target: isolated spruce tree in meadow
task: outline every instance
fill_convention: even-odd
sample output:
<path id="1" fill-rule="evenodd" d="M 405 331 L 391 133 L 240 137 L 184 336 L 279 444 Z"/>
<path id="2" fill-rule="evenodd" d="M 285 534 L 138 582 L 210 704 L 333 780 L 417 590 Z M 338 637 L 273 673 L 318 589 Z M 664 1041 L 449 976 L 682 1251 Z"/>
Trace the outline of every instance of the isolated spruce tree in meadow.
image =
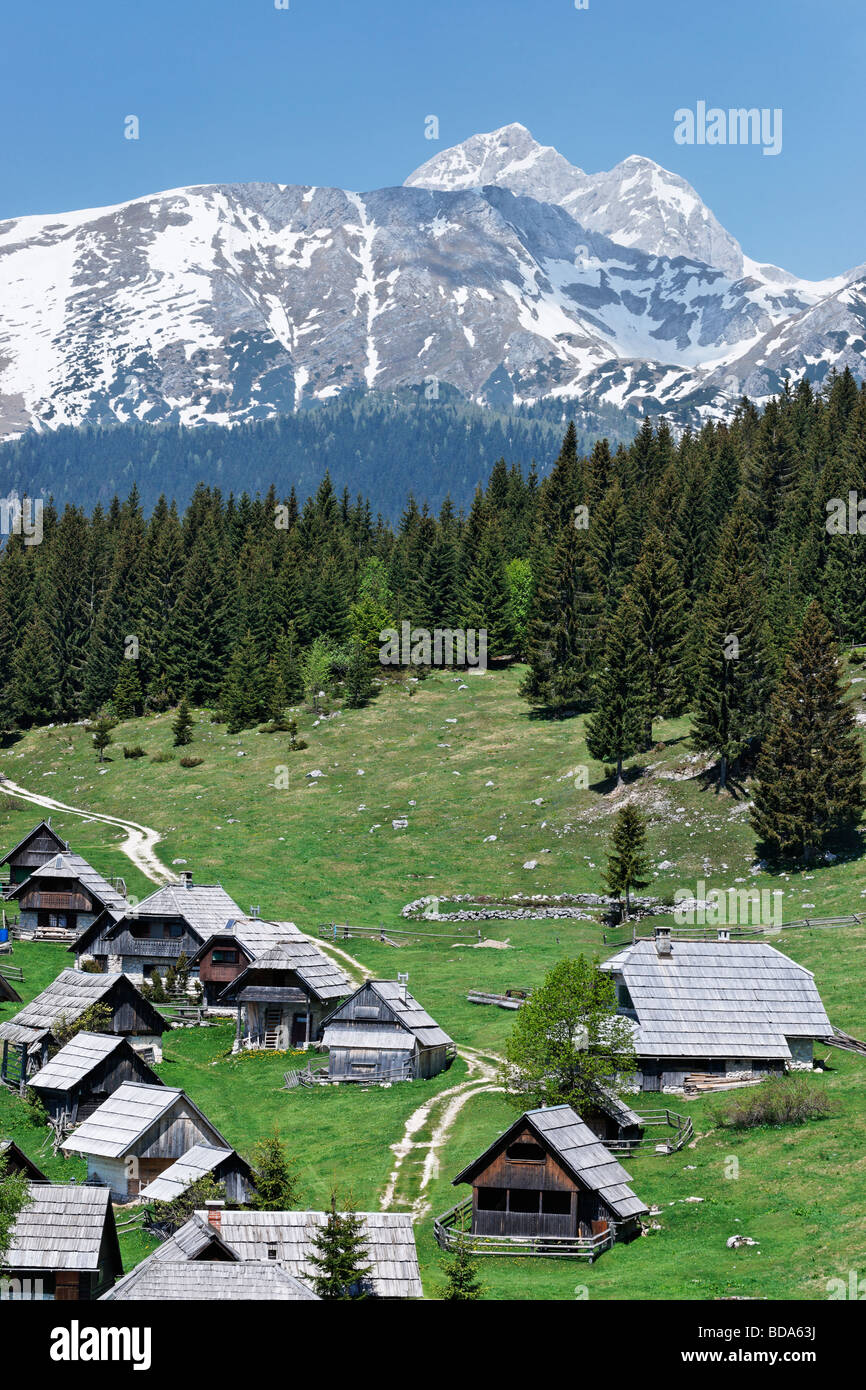
<path id="1" fill-rule="evenodd" d="M 312 1239 L 308 1263 L 314 1269 L 313 1288 L 320 1298 L 327 1300 L 346 1300 L 366 1297 L 366 1283 L 373 1271 L 368 1261 L 367 1241 L 362 1220 L 355 1212 L 348 1210 L 342 1214 L 337 1211 L 336 1194 L 332 1191 L 330 1209 L 324 1226 L 319 1227 Z"/>
<path id="2" fill-rule="evenodd" d="M 364 647 L 360 642 L 354 642 L 352 648 L 344 679 L 344 687 L 346 695 L 346 703 L 349 708 L 359 708 L 369 702 L 373 691 L 372 681 L 368 657 Z"/>
<path id="3" fill-rule="evenodd" d="M 137 660 L 125 659 L 121 663 L 117 680 L 112 697 L 112 704 L 118 719 L 125 720 L 138 716 L 142 712 L 143 698 Z"/>
<path id="4" fill-rule="evenodd" d="M 598 1087 L 616 1085 L 619 1077 L 632 1074 L 636 1066 L 630 1023 L 617 1015 L 617 995 L 613 980 L 582 955 L 576 958 L 563 958 L 550 970 L 541 986 L 533 991 L 517 1014 L 514 1026 L 506 1044 L 501 1076 L 508 1098 L 522 1110 L 565 1103 L 572 1105 L 579 1114 L 597 1098 Z"/>
<path id="5" fill-rule="evenodd" d="M 765 852 L 773 859 L 801 860 L 808 865 L 833 841 L 833 837 L 858 825 L 864 807 L 864 760 L 852 707 L 846 696 L 849 688 L 843 681 L 837 646 L 829 624 L 815 601 L 806 612 L 801 631 L 793 643 L 772 702 L 769 730 L 758 761 L 751 822 Z"/>
<path id="6" fill-rule="evenodd" d="M 298 1170 L 289 1153 L 288 1148 L 276 1131 L 272 1135 L 256 1143 L 251 1156 L 255 1191 L 249 1204 L 256 1210 L 275 1211 L 290 1210 L 300 1203 L 300 1179 Z"/>
<path id="7" fill-rule="evenodd" d="M 636 806 L 628 804 L 617 813 L 614 819 L 611 835 L 611 846 L 604 880 L 609 892 L 617 898 L 625 897 L 625 916 L 629 915 L 631 904 L 631 891 L 647 886 L 649 879 L 649 861 L 646 850 L 646 824 L 643 816 Z"/>
<path id="8" fill-rule="evenodd" d="M 176 716 L 172 723 L 173 743 L 175 747 L 184 747 L 189 745 L 193 739 L 194 720 L 191 714 L 188 699 L 184 696 L 181 700 Z"/>
<path id="9" fill-rule="evenodd" d="M 729 769 L 736 769 L 740 756 L 759 741 L 766 725 L 772 670 L 765 626 L 762 592 L 750 521 L 745 508 L 738 505 L 725 527 L 713 568 L 710 590 L 700 610 L 701 635 L 696 654 L 694 716 L 691 742 L 698 751 L 715 754 L 719 761 L 719 790 L 726 789 Z"/>
<path id="10" fill-rule="evenodd" d="M 442 1264 L 445 1275 L 445 1281 L 441 1296 L 444 1301 L 466 1301 L 477 1300 L 482 1297 L 483 1287 L 478 1275 L 478 1264 L 472 1259 L 463 1234 L 458 1235 L 454 1250 L 443 1259 Z"/>
<path id="11" fill-rule="evenodd" d="M 115 726 L 115 721 L 106 714 L 102 712 L 92 726 L 92 732 L 93 746 L 98 755 L 97 759 L 100 764 L 104 762 L 105 751 L 113 742 L 111 732 Z"/>
<path id="12" fill-rule="evenodd" d="M 586 743 L 591 756 L 602 761 L 612 761 L 616 768 L 617 787 L 623 783 L 623 761 L 644 747 L 646 726 L 650 710 L 649 697 L 648 666 L 637 609 L 631 590 L 626 590 L 608 629 L 604 655 L 594 681 L 595 708 L 586 724 Z"/>

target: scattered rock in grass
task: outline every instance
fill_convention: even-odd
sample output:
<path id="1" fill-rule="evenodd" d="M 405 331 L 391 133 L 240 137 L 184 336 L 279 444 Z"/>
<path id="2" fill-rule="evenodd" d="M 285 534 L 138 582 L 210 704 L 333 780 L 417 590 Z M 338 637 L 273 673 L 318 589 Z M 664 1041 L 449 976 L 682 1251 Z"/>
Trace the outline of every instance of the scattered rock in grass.
<path id="1" fill-rule="evenodd" d="M 538 867 L 538 861 L 533 859 L 533 860 L 526 861 L 523 865 L 523 868 L 527 870 L 532 870 Z"/>
<path id="2" fill-rule="evenodd" d="M 727 1239 L 726 1246 L 729 1249 L 738 1249 L 745 1246 L 757 1246 L 759 1242 L 750 1237 L 738 1234 Z"/>

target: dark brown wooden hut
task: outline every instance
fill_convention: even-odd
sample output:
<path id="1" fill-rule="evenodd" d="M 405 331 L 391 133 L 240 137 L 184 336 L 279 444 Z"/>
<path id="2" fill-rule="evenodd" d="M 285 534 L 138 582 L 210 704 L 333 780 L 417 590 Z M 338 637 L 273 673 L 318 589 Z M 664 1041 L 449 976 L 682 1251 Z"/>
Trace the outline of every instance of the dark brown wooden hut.
<path id="1" fill-rule="evenodd" d="M 126 1037 L 113 1034 L 99 1034 L 83 1031 L 75 1036 L 30 1079 L 30 1086 L 39 1096 L 52 1120 L 65 1117 L 67 1124 L 73 1125 L 85 1119 L 126 1081 L 136 1081 L 148 1084 L 161 1085 L 160 1078 L 134 1049 Z"/>

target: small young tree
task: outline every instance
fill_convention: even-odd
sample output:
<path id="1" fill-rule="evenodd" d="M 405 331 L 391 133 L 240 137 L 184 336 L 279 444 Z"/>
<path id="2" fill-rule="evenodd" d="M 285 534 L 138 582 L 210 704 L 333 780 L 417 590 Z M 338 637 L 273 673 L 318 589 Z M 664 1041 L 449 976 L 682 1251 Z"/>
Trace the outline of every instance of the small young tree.
<path id="1" fill-rule="evenodd" d="M 648 859 L 646 853 L 646 824 L 640 811 L 634 805 L 626 805 L 617 814 L 614 820 L 611 838 L 611 850 L 608 856 L 608 867 L 603 879 L 609 891 L 616 897 L 625 896 L 625 913 L 627 918 L 630 910 L 630 895 L 632 890 L 645 887 L 649 881 Z"/>
<path id="2" fill-rule="evenodd" d="M 581 955 L 577 959 L 563 958 L 548 974 L 542 986 L 531 994 L 517 1015 L 514 1027 L 506 1044 L 503 1083 L 510 1098 L 523 1109 L 567 1103 L 580 1113 L 597 1098 L 598 1086 L 616 1084 L 619 1077 L 633 1074 L 636 1065 L 630 1021 L 617 1015 L 617 999 L 614 981 Z"/>
<path id="3" fill-rule="evenodd" d="M 331 1207 L 324 1225 L 318 1229 L 311 1242 L 311 1251 L 308 1261 L 314 1270 L 313 1288 L 320 1298 L 327 1300 L 346 1300 L 366 1297 L 365 1284 L 372 1272 L 372 1267 L 366 1262 L 367 1244 L 362 1221 L 353 1210 L 337 1213 L 336 1192 L 331 1193 Z"/>
<path id="4" fill-rule="evenodd" d="M 189 978 L 189 963 L 187 955 L 185 951 L 181 951 L 175 969 L 176 986 L 179 991 L 185 994 L 188 990 Z"/>
<path id="5" fill-rule="evenodd" d="M 16 1222 L 20 1213 L 30 1200 L 26 1174 L 13 1173 L 8 1170 L 5 1159 L 0 1158 L 0 1270 L 2 1270 L 3 1259 L 9 1247 Z"/>
<path id="6" fill-rule="evenodd" d="M 193 736 L 194 721 L 191 714 L 187 698 L 185 695 L 181 700 L 176 716 L 172 724 L 173 741 L 175 747 L 187 746 L 192 742 Z"/>
<path id="7" fill-rule="evenodd" d="M 137 716 L 142 712 L 143 698 L 137 661 L 125 658 L 121 664 L 118 678 L 112 698 L 112 703 L 118 718 L 124 720 Z"/>
<path id="8" fill-rule="evenodd" d="M 107 1004 L 97 1002 L 90 1005 L 75 1020 L 68 1020 L 62 1015 L 57 1019 L 52 1027 L 52 1034 L 61 1048 L 80 1032 L 107 1033 L 112 1030 L 112 1012 Z"/>
<path id="9" fill-rule="evenodd" d="M 253 1179 L 256 1191 L 250 1203 L 255 1209 L 276 1211 L 289 1210 L 297 1206 L 299 1202 L 300 1177 L 296 1166 L 290 1157 L 287 1148 L 276 1131 L 273 1135 L 258 1142 L 254 1147 L 252 1155 Z"/>
<path id="10" fill-rule="evenodd" d="M 345 677 L 346 704 L 350 708 L 360 708 L 369 701 L 372 693 L 372 683 L 368 659 L 363 645 L 358 641 L 352 645 L 350 658 Z"/>
<path id="11" fill-rule="evenodd" d="M 321 693 L 326 690 L 330 680 L 332 653 L 331 643 L 325 638 L 319 636 L 305 654 L 301 664 L 304 694 L 314 711 L 318 712 Z"/>
<path id="12" fill-rule="evenodd" d="M 461 1232 L 453 1252 L 445 1257 L 442 1263 L 446 1281 L 442 1291 L 442 1298 L 446 1301 L 466 1301 L 481 1299 L 483 1287 L 478 1277 L 478 1266 L 472 1259 L 466 1245 L 464 1237 Z"/>
<path id="13" fill-rule="evenodd" d="M 93 746 L 98 755 L 98 763 L 103 763 L 106 748 L 112 744 L 111 730 L 115 727 L 115 721 L 106 714 L 102 712 L 92 727 Z"/>

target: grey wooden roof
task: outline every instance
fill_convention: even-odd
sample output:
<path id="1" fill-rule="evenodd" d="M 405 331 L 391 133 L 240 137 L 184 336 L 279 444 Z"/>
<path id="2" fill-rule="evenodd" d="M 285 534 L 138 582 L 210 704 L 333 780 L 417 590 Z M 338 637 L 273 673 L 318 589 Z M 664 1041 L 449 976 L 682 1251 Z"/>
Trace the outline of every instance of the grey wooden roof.
<path id="1" fill-rule="evenodd" d="M 269 1247 L 277 1249 L 276 1261 L 293 1276 L 309 1283 L 314 1275 L 308 1261 L 312 1236 L 327 1220 L 326 1212 L 286 1211 L 276 1212 L 223 1210 L 220 1215 L 220 1235 L 244 1261 L 267 1261 Z M 372 1268 L 373 1292 L 380 1297 L 406 1299 L 423 1297 L 411 1216 L 404 1213 L 380 1212 L 376 1213 L 358 1213 L 364 1224 L 367 1240 L 365 1258 Z"/>
<path id="2" fill-rule="evenodd" d="M 140 1278 L 149 1266 L 164 1261 L 169 1263 L 198 1262 L 200 1257 L 207 1253 L 208 1261 L 219 1259 L 236 1263 L 238 1256 L 222 1239 L 217 1230 L 202 1215 L 194 1214 L 185 1224 L 126 1275 L 103 1298 L 114 1299 L 126 1296 L 125 1290 Z M 194 1263 L 193 1267 L 198 1268 L 200 1264 Z"/>
<path id="3" fill-rule="evenodd" d="M 66 842 L 50 827 L 50 819 L 41 821 L 26 834 L 0 861 L 0 868 L 4 865 L 37 834 L 42 830 L 46 830 L 57 842 L 59 848 L 66 849 Z"/>
<path id="4" fill-rule="evenodd" d="M 136 908 L 127 914 L 131 917 L 183 917 L 204 939 L 222 930 L 229 920 L 243 917 L 242 911 L 221 885 L 180 885 L 170 884 L 159 888 L 138 904 Z"/>
<path id="5" fill-rule="evenodd" d="M 84 1031 L 74 1036 L 30 1081 L 30 1085 L 39 1090 L 70 1091 L 82 1082 L 116 1049 L 129 1045 L 123 1036 L 111 1034 L 97 1034 Z"/>
<path id="6" fill-rule="evenodd" d="M 164 1260 L 152 1263 L 145 1261 L 136 1273 L 139 1277 L 126 1280 L 103 1296 L 104 1301 L 231 1301 L 318 1300 L 318 1295 L 294 1278 L 276 1262 L 220 1262 L 212 1261 L 180 1262 Z"/>
<path id="7" fill-rule="evenodd" d="M 612 1156 L 596 1135 L 568 1104 L 527 1111 L 481 1155 L 453 1179 L 453 1185 L 472 1181 L 473 1176 L 480 1171 L 528 1125 L 574 1179 L 599 1195 L 619 1218 L 635 1216 L 647 1212 L 648 1208 L 631 1190 L 631 1176 Z"/>
<path id="8" fill-rule="evenodd" d="M 369 989 L 377 994 L 393 1017 L 395 1023 L 413 1033 L 422 1048 L 450 1045 L 453 1041 L 408 991 L 403 984 L 397 981 L 368 979 L 346 1001 L 331 1012 L 324 1021 L 327 1025 L 344 1023 L 342 1015 L 345 1008 L 347 1019 L 349 1014 L 348 1006 L 354 998 L 364 990 Z M 368 1024 L 366 1020 L 351 1023 L 351 1027 L 357 1030 L 357 1046 L 367 1046 L 376 1045 L 372 1041 L 373 1032 L 367 1032 Z M 382 1026 L 371 1019 L 370 1023 L 372 1030 Z"/>
<path id="9" fill-rule="evenodd" d="M 257 955 L 247 968 L 222 992 L 221 998 L 230 998 L 258 980 L 263 972 L 293 972 L 317 998 L 325 1002 L 341 999 L 352 990 L 352 984 L 347 975 L 317 946 L 302 935 L 292 923 L 271 924 L 282 929 L 293 927 L 298 939 L 284 939 Z"/>
<path id="10" fill-rule="evenodd" d="M 193 1183 L 211 1173 L 227 1160 L 235 1158 L 239 1166 L 249 1171 L 249 1165 L 232 1149 L 200 1144 L 193 1147 L 166 1169 L 140 1192 L 141 1200 L 172 1201 L 183 1194 Z"/>
<path id="11" fill-rule="evenodd" d="M 124 1156 L 153 1125 L 181 1102 L 196 1114 L 221 1146 L 229 1148 L 224 1139 L 181 1088 L 126 1081 L 71 1133 L 61 1146 L 65 1152 L 75 1152 L 115 1158 Z"/>
<path id="12" fill-rule="evenodd" d="M 126 979 L 122 972 L 95 974 L 70 968 L 65 970 L 33 1000 L 17 1013 L 13 1019 L 0 1023 L 0 1040 L 31 1043 L 38 1041 L 50 1032 L 55 1022 L 62 1017 L 68 1022 L 73 1022 L 92 1005 L 106 998 L 119 982 Z M 140 1006 L 153 1014 L 154 1031 L 162 1031 L 167 1026 L 143 998 Z M 135 987 L 127 980 L 130 990 Z"/>
<path id="13" fill-rule="evenodd" d="M 628 989 L 636 1013 L 635 1044 L 639 1057 L 733 1057 L 789 1060 L 791 1055 L 786 1038 L 819 1038 L 831 1036 L 832 1028 L 810 972 L 765 942 L 715 942 L 673 941 L 670 956 L 659 956 L 653 940 L 641 940 L 604 962 L 601 969 L 621 976 Z"/>
<path id="14" fill-rule="evenodd" d="M 26 1172 L 29 1178 L 36 1182 L 44 1183 L 48 1181 L 47 1177 L 19 1146 L 11 1139 L 0 1140 L 0 1167 L 5 1162 L 9 1170 L 13 1172 Z"/>
<path id="15" fill-rule="evenodd" d="M 386 1024 L 379 1024 L 374 1021 L 342 1025 L 338 1023 L 329 1024 L 323 1032 L 322 1043 L 327 1048 L 350 1048 L 354 1049 L 400 1051 L 407 1053 L 414 1052 L 416 1044 L 414 1035 L 406 1029 Z"/>
<path id="16" fill-rule="evenodd" d="M 109 1189 L 96 1187 L 31 1183 L 29 1187 L 29 1201 L 18 1216 L 4 1264 L 11 1270 L 60 1270 L 97 1271 L 99 1264 L 99 1256 L 107 1221 L 114 1225 Z"/>
<path id="17" fill-rule="evenodd" d="M 55 855 L 33 871 L 27 880 L 8 893 L 10 898 L 19 896 L 22 889 L 44 885 L 47 891 L 51 891 L 51 880 L 73 878 L 79 880 L 116 919 L 127 912 L 129 907 L 128 901 L 101 876 L 82 856 L 69 850 Z"/>
<path id="18" fill-rule="evenodd" d="M 195 953 L 190 958 L 191 963 L 197 962 L 207 949 L 219 942 L 240 947 L 248 959 L 252 960 L 283 941 L 304 938 L 295 923 L 266 921 L 260 918 L 237 917 L 228 919 L 218 930 L 209 934 Z"/>

